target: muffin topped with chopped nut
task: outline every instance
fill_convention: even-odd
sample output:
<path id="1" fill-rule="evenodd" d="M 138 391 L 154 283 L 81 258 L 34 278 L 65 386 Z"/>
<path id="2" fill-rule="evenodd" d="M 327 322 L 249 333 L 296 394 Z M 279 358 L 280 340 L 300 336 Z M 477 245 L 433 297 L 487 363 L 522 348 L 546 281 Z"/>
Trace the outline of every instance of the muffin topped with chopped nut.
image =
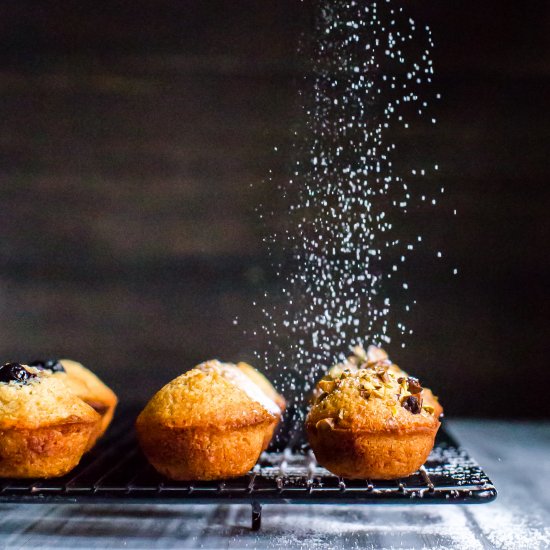
<path id="1" fill-rule="evenodd" d="M 319 463 L 338 475 L 349 477 L 367 477 L 385 479 L 400 477 L 413 473 L 426 459 L 433 446 L 435 435 L 440 424 L 438 418 L 442 408 L 431 393 L 425 395 L 426 391 L 416 378 L 409 376 L 389 360 L 386 353 L 379 348 L 371 347 L 365 352 L 362 348 L 356 347 L 352 356 L 343 363 L 333 367 L 317 386 L 311 409 L 305 422 L 310 442 Z"/>

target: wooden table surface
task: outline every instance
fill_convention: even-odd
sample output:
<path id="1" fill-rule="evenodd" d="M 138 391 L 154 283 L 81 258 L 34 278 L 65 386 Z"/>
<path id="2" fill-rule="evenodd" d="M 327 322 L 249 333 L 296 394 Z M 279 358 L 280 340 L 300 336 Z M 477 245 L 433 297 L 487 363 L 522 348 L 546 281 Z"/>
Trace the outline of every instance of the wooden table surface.
<path id="1" fill-rule="evenodd" d="M 264 505 L 262 529 L 256 533 L 249 531 L 250 507 L 246 505 L 201 506 L 179 505 L 134 506 L 80 505 L 0 505 L 0 548 L 7 548 L 247 548 L 302 548 L 307 549 L 362 548 L 411 548 L 480 549 L 487 548 L 533 550 L 550 548 L 550 423 L 467 420 L 448 421 L 449 428 L 485 469 L 497 487 L 499 495 L 495 502 L 483 505 L 413 506 L 344 506 Z"/>

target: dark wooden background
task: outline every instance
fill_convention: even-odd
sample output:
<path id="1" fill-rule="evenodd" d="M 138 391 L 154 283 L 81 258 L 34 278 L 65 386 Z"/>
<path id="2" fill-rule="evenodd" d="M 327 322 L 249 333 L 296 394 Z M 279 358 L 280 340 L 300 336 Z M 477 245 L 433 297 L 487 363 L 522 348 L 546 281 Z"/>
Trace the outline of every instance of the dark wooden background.
<path id="1" fill-rule="evenodd" d="M 262 196 L 278 200 L 265 177 L 271 168 L 275 182 L 284 177 L 291 127 L 300 115 L 296 95 L 306 64 L 295 51 L 301 33 L 311 28 L 312 5 L 293 0 L 275 2 L 146 0 L 104 3 L 86 1 L 3 3 L 0 7 L 0 206 L 2 210 L 0 249 L 0 355 L 6 360 L 51 356 L 71 356 L 94 368 L 127 400 L 142 401 L 171 378 L 206 357 L 251 358 L 256 341 L 242 329 L 253 330 L 260 317 L 249 305 L 263 288 L 274 284 L 253 209 Z M 410 276 L 419 303 L 409 323 L 416 333 L 406 349 L 389 349 L 402 366 L 417 373 L 438 391 L 450 415 L 549 416 L 550 402 L 545 390 L 550 384 L 548 302 L 549 254 L 550 6 L 546 1 L 509 2 L 464 0 L 460 2 L 408 2 L 417 19 L 431 24 L 435 38 L 436 84 L 444 96 L 437 113 L 440 124 L 416 135 L 415 156 L 437 159 L 448 202 L 459 210 L 454 220 L 445 209 L 429 213 L 434 246 L 442 246 L 450 258 L 443 268 L 433 266 L 421 253 Z M 410 219 L 411 231 L 428 216 L 421 211 Z M 447 275 L 455 264 L 460 269 L 457 278 Z"/>

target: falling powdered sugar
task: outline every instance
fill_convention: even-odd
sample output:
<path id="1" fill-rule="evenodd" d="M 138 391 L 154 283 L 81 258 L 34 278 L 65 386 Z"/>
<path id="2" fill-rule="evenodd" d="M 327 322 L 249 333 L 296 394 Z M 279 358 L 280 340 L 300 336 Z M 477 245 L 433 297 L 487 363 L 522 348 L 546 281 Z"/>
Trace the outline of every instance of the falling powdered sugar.
<path id="1" fill-rule="evenodd" d="M 424 242 L 422 234 L 400 235 L 399 222 L 410 210 L 423 202 L 435 208 L 444 190 L 439 185 L 437 192 L 422 183 L 425 176 L 438 170 L 438 165 L 398 167 L 399 143 L 412 138 L 412 129 L 417 120 L 437 122 L 429 112 L 430 103 L 440 96 L 430 91 L 434 72 L 431 56 L 433 45 L 430 28 L 419 25 L 406 13 L 401 1 L 331 2 L 326 0 L 315 4 L 316 17 L 311 57 L 311 71 L 305 78 L 304 91 L 301 96 L 305 123 L 301 131 L 296 131 L 293 147 L 295 157 L 288 179 L 276 187 L 286 207 L 283 224 L 277 223 L 277 215 L 271 205 L 261 205 L 260 216 L 271 230 L 265 239 L 281 288 L 274 293 L 265 292 L 262 308 L 264 321 L 259 332 L 265 341 L 258 361 L 278 374 L 284 392 L 296 394 L 298 405 L 304 402 L 320 371 L 343 357 L 352 345 L 404 341 L 412 332 L 400 315 L 392 315 L 392 301 L 385 285 L 398 281 L 404 263 Z M 405 295 L 409 292 L 409 281 L 401 280 L 399 293 Z M 411 297 L 403 307 L 409 313 L 415 302 Z"/>

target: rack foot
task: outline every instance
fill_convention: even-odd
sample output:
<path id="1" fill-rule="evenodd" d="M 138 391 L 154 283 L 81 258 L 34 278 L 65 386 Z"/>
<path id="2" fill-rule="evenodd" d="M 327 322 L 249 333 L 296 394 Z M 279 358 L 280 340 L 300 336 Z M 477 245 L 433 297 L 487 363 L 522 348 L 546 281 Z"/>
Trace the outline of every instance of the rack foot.
<path id="1" fill-rule="evenodd" d="M 251 503 L 252 509 L 252 518 L 251 531 L 257 531 L 261 528 L 262 512 L 262 507 L 260 503 L 256 501 Z"/>

